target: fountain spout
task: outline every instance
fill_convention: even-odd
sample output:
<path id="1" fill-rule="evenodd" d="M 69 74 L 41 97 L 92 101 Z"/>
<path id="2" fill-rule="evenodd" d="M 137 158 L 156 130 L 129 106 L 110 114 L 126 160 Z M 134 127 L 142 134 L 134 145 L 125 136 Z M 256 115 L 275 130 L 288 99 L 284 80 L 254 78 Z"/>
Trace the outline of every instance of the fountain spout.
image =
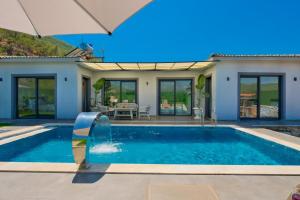
<path id="1" fill-rule="evenodd" d="M 72 141 L 72 145 L 73 155 L 75 163 L 79 164 L 83 167 L 86 167 L 86 160 L 87 144 L 88 138 L 92 131 L 95 125 L 97 120 L 101 117 L 101 113 L 97 112 L 81 112 L 77 117 L 74 125 L 73 132 Z"/>

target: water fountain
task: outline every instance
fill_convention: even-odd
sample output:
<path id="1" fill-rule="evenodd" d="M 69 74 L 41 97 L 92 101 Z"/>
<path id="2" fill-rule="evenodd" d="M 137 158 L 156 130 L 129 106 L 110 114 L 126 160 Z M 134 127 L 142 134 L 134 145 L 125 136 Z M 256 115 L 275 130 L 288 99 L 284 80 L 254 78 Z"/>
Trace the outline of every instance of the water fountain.
<path id="1" fill-rule="evenodd" d="M 89 152 L 96 154 L 115 153 L 120 151 L 119 147 L 119 143 L 113 143 L 111 129 L 111 125 L 107 116 L 103 115 L 96 121 L 96 123 L 90 135 L 88 142 Z"/>
<path id="2" fill-rule="evenodd" d="M 79 164 L 86 169 L 88 167 L 87 163 L 89 163 L 89 157 L 90 153 L 96 154 L 100 154 L 115 153 L 121 151 L 119 147 L 119 143 L 113 143 L 112 135 L 111 130 L 111 125 L 108 117 L 97 112 L 84 112 L 79 114 L 75 122 L 73 131 L 72 146 L 74 159 L 75 163 Z"/>

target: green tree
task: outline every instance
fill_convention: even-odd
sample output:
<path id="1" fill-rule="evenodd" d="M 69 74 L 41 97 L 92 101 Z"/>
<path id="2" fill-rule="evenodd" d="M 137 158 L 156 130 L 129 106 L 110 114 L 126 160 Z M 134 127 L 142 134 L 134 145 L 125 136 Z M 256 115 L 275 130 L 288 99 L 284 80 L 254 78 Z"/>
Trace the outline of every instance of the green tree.
<path id="1" fill-rule="evenodd" d="M 100 79 L 96 81 L 97 82 L 93 84 L 93 85 L 95 96 L 95 106 L 97 103 L 97 97 L 100 92 L 103 88 L 105 84 L 105 79 L 103 78 Z"/>
<path id="2" fill-rule="evenodd" d="M 196 89 L 198 94 L 197 102 L 197 106 L 198 108 L 202 107 L 202 101 L 204 98 L 209 96 L 209 94 L 205 92 L 205 83 L 206 77 L 202 74 L 200 74 L 197 79 Z"/>

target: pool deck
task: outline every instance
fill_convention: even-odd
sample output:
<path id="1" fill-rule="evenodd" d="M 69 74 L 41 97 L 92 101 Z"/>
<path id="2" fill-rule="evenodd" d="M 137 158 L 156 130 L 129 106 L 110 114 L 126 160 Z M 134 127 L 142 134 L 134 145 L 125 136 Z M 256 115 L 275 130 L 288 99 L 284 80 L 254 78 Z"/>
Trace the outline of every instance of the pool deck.
<path id="1" fill-rule="evenodd" d="M 220 200 L 285 200 L 292 191 L 295 186 L 300 183 L 300 176 L 252 176 L 222 175 L 151 175 L 129 174 L 75 174 L 65 173 L 61 174 L 53 173 L 0 173 L 0 200 L 14 200 L 18 199 L 27 200 L 55 200 L 59 199 L 86 200 L 147 200 L 149 186 L 153 184 L 187 184 L 189 185 L 208 184 L 214 189 Z"/>

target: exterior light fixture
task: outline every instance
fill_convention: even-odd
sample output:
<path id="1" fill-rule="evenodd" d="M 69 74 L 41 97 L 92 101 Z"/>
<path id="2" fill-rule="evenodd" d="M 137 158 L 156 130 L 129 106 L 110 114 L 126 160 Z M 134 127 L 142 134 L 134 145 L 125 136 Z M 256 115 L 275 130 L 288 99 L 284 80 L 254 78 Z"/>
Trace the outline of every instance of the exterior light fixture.
<path id="1" fill-rule="evenodd" d="M 68 80 L 67 77 L 64 78 L 65 82 L 69 81 Z"/>
<path id="2" fill-rule="evenodd" d="M 147 87 L 149 84 L 148 80 L 146 83 Z"/>
<path id="3" fill-rule="evenodd" d="M 297 77 L 295 77 L 292 79 L 296 82 L 298 80 Z"/>
<path id="4" fill-rule="evenodd" d="M 230 81 L 230 77 L 227 77 L 226 80 L 229 81 Z"/>
<path id="5" fill-rule="evenodd" d="M 0 76 L 0 82 L 4 81 L 3 80 L 2 76 L 1 78 Z"/>

